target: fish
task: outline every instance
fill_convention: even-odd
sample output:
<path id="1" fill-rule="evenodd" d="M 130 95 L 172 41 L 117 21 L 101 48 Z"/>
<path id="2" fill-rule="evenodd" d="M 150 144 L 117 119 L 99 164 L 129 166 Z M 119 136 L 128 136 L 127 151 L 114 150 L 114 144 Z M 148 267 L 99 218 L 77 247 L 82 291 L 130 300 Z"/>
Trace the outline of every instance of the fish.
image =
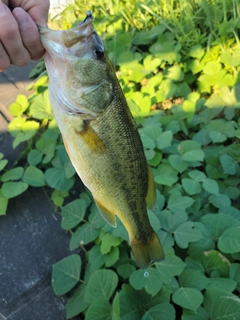
<path id="1" fill-rule="evenodd" d="M 146 269 L 150 263 L 164 260 L 164 252 L 158 236 L 150 224 L 146 208 L 154 208 L 156 201 L 156 191 L 152 173 L 146 159 L 136 123 L 129 108 L 113 67 L 105 51 L 103 43 L 93 25 L 93 17 L 91 11 L 87 11 L 86 18 L 78 26 L 68 30 L 52 30 L 48 28 L 39 27 L 41 42 L 46 50 L 44 58 L 49 77 L 49 97 L 55 118 L 61 133 L 67 153 L 77 173 L 84 184 L 91 192 L 98 208 L 103 217 L 111 226 L 116 227 L 116 216 L 121 220 L 128 233 L 133 255 L 137 265 L 142 269 Z"/>

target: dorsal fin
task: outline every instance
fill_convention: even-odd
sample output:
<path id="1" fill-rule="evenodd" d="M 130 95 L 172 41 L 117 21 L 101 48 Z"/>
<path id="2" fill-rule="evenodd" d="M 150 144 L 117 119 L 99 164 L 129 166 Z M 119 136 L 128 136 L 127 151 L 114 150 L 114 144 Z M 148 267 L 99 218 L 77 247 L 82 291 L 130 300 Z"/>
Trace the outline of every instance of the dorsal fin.
<path id="1" fill-rule="evenodd" d="M 154 181 L 153 176 L 153 175 L 149 166 L 148 164 L 148 190 L 146 198 L 146 203 L 149 209 L 153 209 L 156 204 L 156 190 Z"/>

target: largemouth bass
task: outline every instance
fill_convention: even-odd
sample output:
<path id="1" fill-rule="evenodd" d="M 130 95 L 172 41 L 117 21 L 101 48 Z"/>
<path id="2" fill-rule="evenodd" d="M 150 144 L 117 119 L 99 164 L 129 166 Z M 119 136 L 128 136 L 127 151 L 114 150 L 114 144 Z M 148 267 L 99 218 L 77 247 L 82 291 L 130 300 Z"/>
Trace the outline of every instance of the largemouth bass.
<path id="1" fill-rule="evenodd" d="M 116 227 L 116 215 L 122 221 L 128 232 L 134 257 L 138 266 L 145 269 L 151 261 L 161 261 L 164 257 L 163 250 L 157 235 L 151 226 L 147 215 L 146 204 L 150 209 L 155 205 L 156 197 L 154 182 L 152 174 L 145 157 L 143 147 L 136 124 L 132 116 L 114 71 L 104 49 L 103 44 L 92 23 L 92 14 L 88 10 L 86 19 L 75 28 L 65 31 L 56 31 L 46 28 L 40 28 L 41 41 L 46 50 L 45 59 L 49 77 L 49 96 L 55 117 L 61 132 L 67 152 L 78 174 L 85 185 L 89 188 L 102 215 L 111 226 Z"/>

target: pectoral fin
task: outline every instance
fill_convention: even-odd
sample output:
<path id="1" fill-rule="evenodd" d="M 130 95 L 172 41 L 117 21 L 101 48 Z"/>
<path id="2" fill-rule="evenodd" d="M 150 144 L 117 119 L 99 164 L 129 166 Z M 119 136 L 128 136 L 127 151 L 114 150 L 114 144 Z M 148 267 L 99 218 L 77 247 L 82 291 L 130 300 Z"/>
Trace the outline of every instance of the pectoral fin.
<path id="1" fill-rule="evenodd" d="M 146 198 L 146 202 L 149 209 L 153 209 L 156 204 L 156 190 L 154 181 L 153 176 L 153 175 L 149 166 L 148 167 L 148 190 Z"/>
<path id="2" fill-rule="evenodd" d="M 85 120 L 83 127 L 81 131 L 79 131 L 75 130 L 76 133 L 81 136 L 81 137 L 91 150 L 92 151 L 98 153 L 104 153 L 106 150 L 105 146 L 103 142 L 100 138 L 93 130 L 87 122 Z"/>
<path id="3" fill-rule="evenodd" d="M 115 215 L 106 208 L 98 201 L 95 199 L 94 199 L 100 212 L 105 220 L 113 227 L 116 227 L 117 226 L 116 219 Z"/>

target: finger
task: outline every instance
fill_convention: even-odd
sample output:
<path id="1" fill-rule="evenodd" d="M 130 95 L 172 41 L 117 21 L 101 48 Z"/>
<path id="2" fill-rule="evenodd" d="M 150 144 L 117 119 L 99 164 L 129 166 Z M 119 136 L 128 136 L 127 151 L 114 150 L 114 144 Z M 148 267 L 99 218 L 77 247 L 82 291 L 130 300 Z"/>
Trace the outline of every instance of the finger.
<path id="1" fill-rule="evenodd" d="M 1 72 L 7 69 L 10 65 L 10 59 L 4 48 L 1 43 L 0 41 L 0 72 Z"/>
<path id="2" fill-rule="evenodd" d="M 47 25 L 48 17 L 48 13 L 50 4 L 50 0 L 42 0 L 38 1 L 34 0 L 11 0 L 11 4 L 12 8 L 20 7 L 29 13 L 29 14 L 37 25 L 44 27 L 48 26 Z"/>
<path id="3" fill-rule="evenodd" d="M 20 33 L 23 44 L 30 54 L 31 58 L 31 59 L 35 60 L 39 59 L 43 56 L 44 52 L 44 49 L 41 43 L 38 30 L 36 25 L 35 23 L 29 15 L 29 14 L 25 12 L 22 8 L 15 8 L 12 12 L 15 18 L 18 23 Z"/>
<path id="4" fill-rule="evenodd" d="M 0 1 L 0 40 L 4 48 L 10 59 L 11 63 L 17 66 L 23 66 L 27 64 L 30 59 L 30 55 L 24 46 L 22 42 L 17 22 L 7 6 Z"/>

